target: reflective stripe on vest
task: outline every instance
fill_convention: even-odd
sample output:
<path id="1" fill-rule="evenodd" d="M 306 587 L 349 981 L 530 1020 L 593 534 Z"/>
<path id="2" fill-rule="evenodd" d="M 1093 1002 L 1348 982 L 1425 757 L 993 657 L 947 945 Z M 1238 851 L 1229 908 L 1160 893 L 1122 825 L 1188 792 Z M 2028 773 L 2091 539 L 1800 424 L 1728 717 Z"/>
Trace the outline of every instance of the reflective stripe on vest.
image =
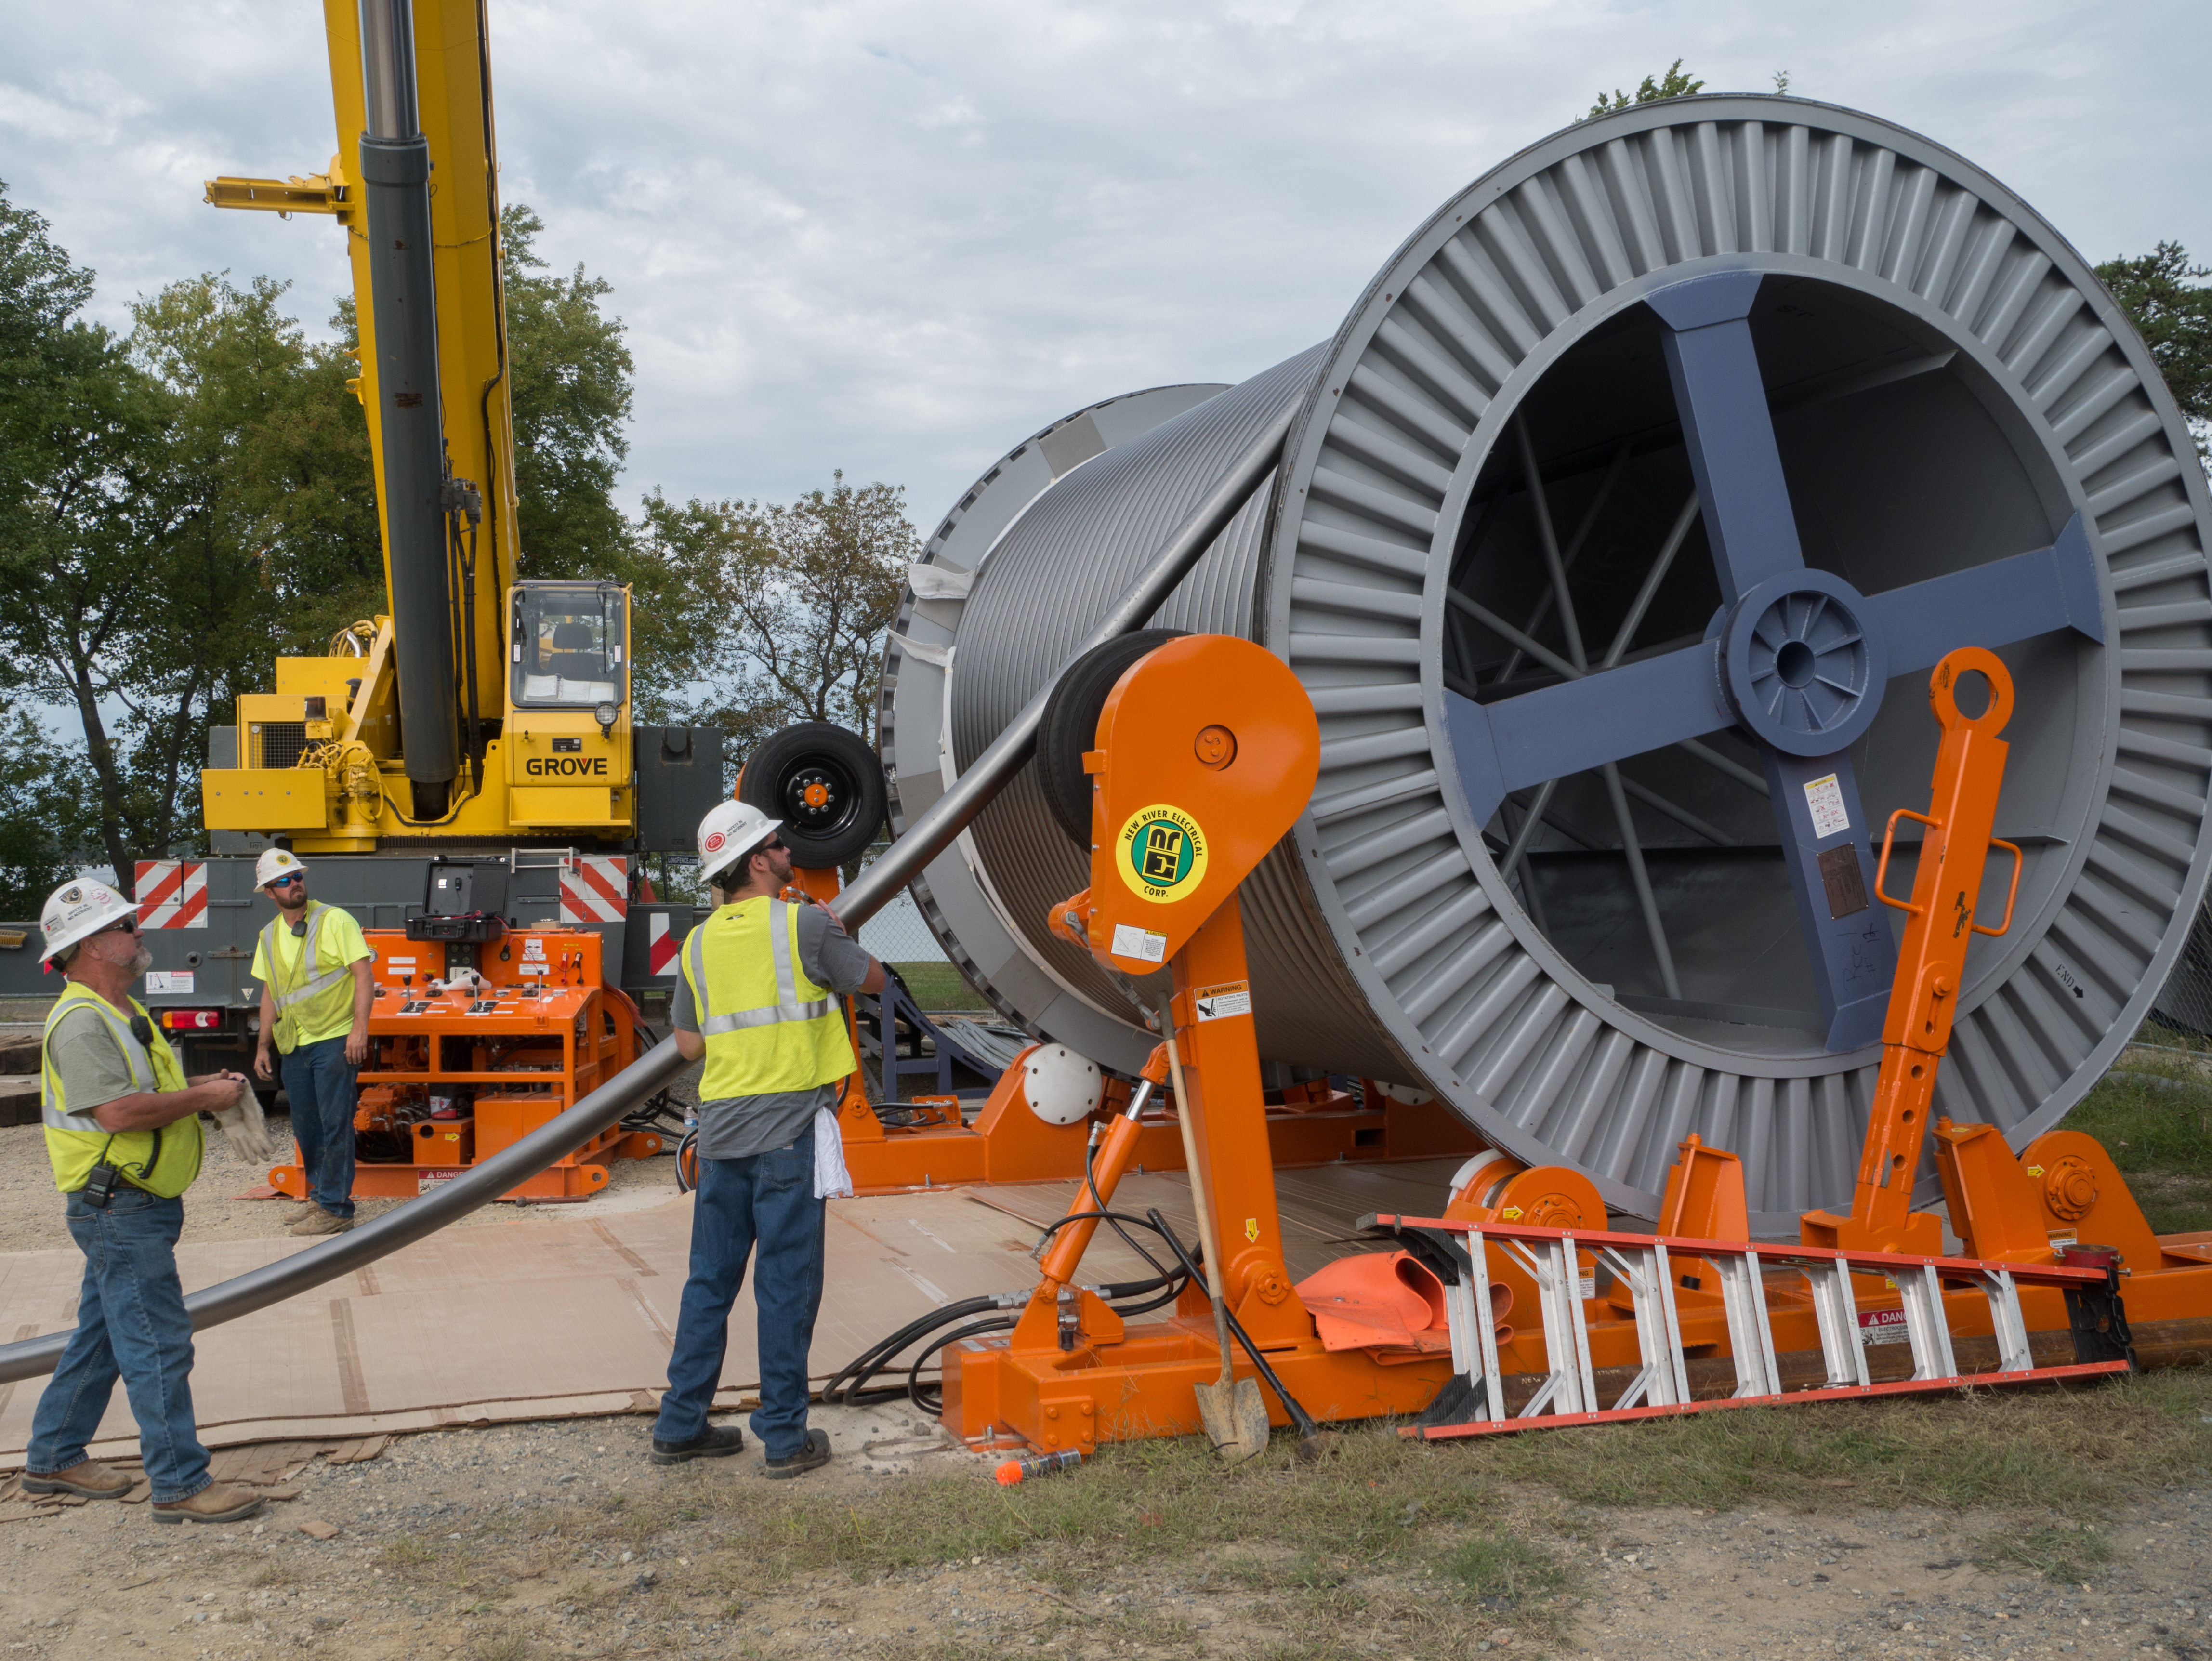
<path id="1" fill-rule="evenodd" d="M 798 951 L 799 908 L 768 897 L 722 908 L 690 932 L 681 960 L 706 1052 L 700 1097 L 711 1100 L 802 1091 L 849 1075 L 856 1065 L 841 1001 L 805 977 Z"/>
<path id="2" fill-rule="evenodd" d="M 179 1062 L 142 1005 L 131 1000 L 133 1014 L 148 1020 L 152 1044 L 142 1043 L 131 1030 L 130 1020 L 90 989 L 70 981 L 48 1014 L 41 1049 L 41 1111 L 48 1152 L 58 1189 L 65 1193 L 82 1189 L 101 1159 L 124 1171 L 128 1182 L 166 1199 L 181 1194 L 198 1175 L 204 1140 L 198 1116 L 191 1114 L 160 1129 L 111 1134 L 99 1128 L 86 1129 L 84 1116 L 69 1116 L 64 1085 L 46 1044 L 61 1019 L 77 1007 L 90 1007 L 99 1014 L 125 1063 L 135 1093 L 181 1091 L 188 1086 Z"/>
<path id="3" fill-rule="evenodd" d="M 289 1053 L 301 1027 L 320 1023 L 307 1023 L 301 1005 L 325 994 L 352 976 L 350 964 L 311 973 L 317 963 L 320 934 L 333 909 L 319 902 L 311 902 L 306 934 L 300 940 L 299 977 L 288 987 L 280 983 L 278 944 L 288 927 L 281 915 L 264 930 L 263 948 L 269 972 L 269 986 L 277 1018 L 273 1035 L 281 1049 Z M 334 1022 L 340 1011 L 334 1006 L 327 1014 Z"/>
<path id="4" fill-rule="evenodd" d="M 704 967 L 704 928 L 694 928 L 687 942 L 690 975 L 699 1015 L 699 1030 L 703 1037 L 792 1021 L 817 1020 L 832 1013 L 836 1001 L 828 998 L 802 1002 L 798 992 L 793 960 L 797 922 L 786 902 L 773 898 L 769 903 L 769 922 L 778 1001 L 776 1004 L 716 1015 L 711 1013 Z"/>

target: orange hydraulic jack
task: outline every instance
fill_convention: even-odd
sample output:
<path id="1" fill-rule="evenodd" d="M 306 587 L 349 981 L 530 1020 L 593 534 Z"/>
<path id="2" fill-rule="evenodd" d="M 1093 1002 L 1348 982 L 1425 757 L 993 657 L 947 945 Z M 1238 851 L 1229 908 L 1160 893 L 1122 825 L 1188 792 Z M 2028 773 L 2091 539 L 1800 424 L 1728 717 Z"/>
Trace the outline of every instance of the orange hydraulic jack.
<path id="1" fill-rule="evenodd" d="M 1129 669 L 1106 701 L 1086 766 L 1094 777 L 1091 887 L 1054 910 L 1054 932 L 1085 946 L 1144 1010 L 1167 1006 L 1177 1040 L 1198 1184 L 1220 1241 L 1220 1275 L 1228 1310 L 1292 1394 L 1323 1421 L 1419 1411 L 1450 1373 L 1449 1357 L 1419 1355 L 1388 1366 L 1364 1350 L 1327 1348 L 1290 1277 L 1283 1255 L 1237 887 L 1304 811 L 1318 770 L 1319 730 L 1303 686 L 1279 659 L 1249 642 L 1200 635 L 1169 642 Z M 1093 1231 L 1146 1133 L 1126 1112 L 1114 1123 L 1092 1167 L 1095 1194 L 1079 1192 L 1014 1331 L 1005 1342 L 969 1342 L 945 1352 L 944 1422 L 968 1438 L 1009 1434 L 1043 1448 L 1090 1450 L 1101 1441 L 1194 1433 L 1201 1427 L 1194 1387 L 1220 1377 L 1220 1353 L 1204 1286 L 1186 1285 L 1171 1318 L 1134 1327 L 1073 1278 Z M 1273 1422 L 1290 1422 L 1279 1398 L 1269 1396 Z M 1256 1376 L 1241 1348 L 1235 1358 L 1240 1377 Z M 1172 978 L 1172 995 L 1153 989 L 1163 970 Z"/>
<path id="2" fill-rule="evenodd" d="M 1808 1212 L 1800 1224 L 1805 1266 L 1851 1254 L 1851 1289 L 1870 1383 L 1849 1390 L 1827 1390 L 1813 1276 L 1789 1273 L 1790 1248 L 1751 1244 L 1741 1165 L 1735 1156 L 1687 1137 L 1668 1180 L 1656 1236 L 1671 1262 L 1668 1289 L 1692 1396 L 1745 1396 L 1735 1360 L 1751 1328 L 1729 1317 L 1719 1268 L 1763 1249 L 1773 1272 L 1757 1292 L 1771 1333 L 1775 1389 L 1759 1400 L 1877 1393 L 1932 1377 L 1909 1351 L 1898 1279 L 1932 1266 L 1942 1287 L 1941 1311 L 1963 1374 L 1995 1372 L 2002 1349 L 1983 1285 L 1992 1270 L 2082 1266 L 2109 1280 L 2116 1319 L 2082 1325 L 2081 1298 L 2047 1273 L 2019 1278 L 2019 1310 L 2038 1372 L 2062 1372 L 2120 1349 L 2144 1366 L 2212 1360 L 2212 1233 L 2154 1237 L 2105 1151 L 2081 1132 L 2046 1132 L 2015 1158 L 1996 1126 L 1935 1121 L 1936 1162 L 1960 1256 L 1942 1256 L 1942 1218 L 1911 1209 L 1911 1196 L 1972 935 L 2004 933 L 2020 882 L 2020 850 L 1991 837 L 2007 747 L 1999 737 L 2014 702 L 2010 677 L 1993 654 L 1969 648 L 1949 654 L 1931 675 L 1930 704 L 1942 728 L 1929 813 L 1893 814 L 1878 869 L 1875 897 L 1909 913 L 1884 1034 L 1883 1059 L 1850 1213 Z M 1479 1175 L 1440 1220 L 1564 1231 L 1587 1293 L 1580 1301 L 1598 1411 L 1577 1415 L 1581 1423 L 1679 1409 L 1605 1409 L 1607 1379 L 1630 1400 L 1653 1336 L 1638 1331 L 1633 1293 L 1618 1280 L 1599 1294 L 1592 1248 L 1619 1247 L 1590 1185 L 1571 1170 L 1504 1168 L 1510 1178 L 1488 1189 Z M 1553 1372 L 1546 1334 L 1499 1328 L 1496 1363 L 1506 1386 Z M 1910 817 L 1928 827 L 1910 901 L 1883 892 L 1897 820 Z M 1539 1301 L 1534 1280 L 1502 1250 L 1488 1255 L 1492 1304 L 1532 1309 Z M 2014 856 L 2003 921 L 1990 928 L 1974 921 L 1989 848 Z M 1988 682 L 1989 706 L 1978 716 L 1959 709 L 1959 683 L 1970 672 Z M 1502 1427 L 1495 1423 L 1433 1426 L 1421 1433 L 1444 1436 Z M 1422 1232 L 1417 1219 L 1376 1219 L 1388 1228 Z M 1887 1265 L 1855 1261 L 1866 1253 L 1893 1254 Z M 1496 1411 L 1522 1409 L 1511 1388 Z"/>

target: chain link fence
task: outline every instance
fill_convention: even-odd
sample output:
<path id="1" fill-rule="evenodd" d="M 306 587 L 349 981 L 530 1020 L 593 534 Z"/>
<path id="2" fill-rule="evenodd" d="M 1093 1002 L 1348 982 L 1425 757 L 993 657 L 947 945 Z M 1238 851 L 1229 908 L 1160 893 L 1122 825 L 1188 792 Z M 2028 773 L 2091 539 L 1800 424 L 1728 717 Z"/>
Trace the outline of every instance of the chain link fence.
<path id="1" fill-rule="evenodd" d="M 2153 1009 L 2151 1021 L 2172 1035 L 2194 1043 L 2212 1040 L 2212 904 L 2200 909 L 2184 947 Z"/>

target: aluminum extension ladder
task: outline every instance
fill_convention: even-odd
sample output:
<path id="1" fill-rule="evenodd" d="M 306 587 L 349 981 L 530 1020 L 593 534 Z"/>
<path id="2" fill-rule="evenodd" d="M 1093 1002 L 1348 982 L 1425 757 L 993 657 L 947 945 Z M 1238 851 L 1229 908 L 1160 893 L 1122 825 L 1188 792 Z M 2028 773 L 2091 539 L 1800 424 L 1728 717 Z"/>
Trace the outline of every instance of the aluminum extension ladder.
<path id="1" fill-rule="evenodd" d="M 1455 1378 L 1410 1434 L 1436 1439 L 1546 1427 L 1615 1422 L 1779 1401 L 1796 1403 L 2127 1372 L 2133 1363 L 2124 1357 L 2037 1368 L 2019 1299 L 2021 1284 L 2052 1286 L 2080 1293 L 2106 1293 L 2112 1282 L 2106 1269 L 1692 1239 L 1387 1216 L 1363 1219 L 1363 1226 L 1392 1233 L 1442 1275 Z M 1692 1400 L 1676 1301 L 1672 1256 L 1710 1263 L 1718 1278 L 1736 1385 L 1728 1396 Z M 1492 1250 L 1526 1270 L 1538 1288 L 1547 1371 L 1531 1398 L 1509 1417 L 1491 1296 Z M 1595 1290 L 1579 1266 L 1586 1249 L 1629 1291 L 1641 1367 L 1611 1405 L 1602 1403 L 1595 1378 L 1583 1301 Z M 1826 1375 L 1821 1384 L 1784 1394 L 1763 1283 L 1767 1267 L 1793 1268 L 1808 1280 Z M 1886 1275 L 1897 1286 L 1914 1369 L 1909 1379 L 1869 1382 L 1853 1274 Z M 1942 1289 L 1944 1281 L 1972 1282 L 1985 1294 L 2000 1358 L 1996 1371 L 1962 1375 L 1955 1359 Z M 1429 1423 L 1438 1414 L 1459 1422 Z"/>

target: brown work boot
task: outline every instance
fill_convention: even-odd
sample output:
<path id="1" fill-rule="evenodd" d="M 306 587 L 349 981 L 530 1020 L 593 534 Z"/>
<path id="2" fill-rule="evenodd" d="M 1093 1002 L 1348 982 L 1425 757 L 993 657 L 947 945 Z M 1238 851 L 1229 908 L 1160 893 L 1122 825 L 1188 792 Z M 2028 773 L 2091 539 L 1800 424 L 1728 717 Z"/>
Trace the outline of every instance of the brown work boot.
<path id="1" fill-rule="evenodd" d="M 258 1512 L 265 1503 L 262 1495 L 236 1484 L 215 1482 L 184 1500 L 166 1503 L 155 1502 L 151 1507 L 157 1524 L 177 1524 L 184 1522 L 224 1524 L 243 1520 Z"/>
<path id="2" fill-rule="evenodd" d="M 353 1218 L 343 1218 L 316 1204 L 306 1215 L 288 1228 L 288 1234 L 302 1237 L 333 1235 L 350 1231 L 356 1226 Z"/>
<path id="3" fill-rule="evenodd" d="M 42 1475 L 24 1471 L 19 1482 L 23 1493 L 30 1494 L 70 1494 L 90 1500 L 119 1500 L 135 1487 L 135 1478 L 98 1461 L 88 1459 L 64 1471 Z"/>

